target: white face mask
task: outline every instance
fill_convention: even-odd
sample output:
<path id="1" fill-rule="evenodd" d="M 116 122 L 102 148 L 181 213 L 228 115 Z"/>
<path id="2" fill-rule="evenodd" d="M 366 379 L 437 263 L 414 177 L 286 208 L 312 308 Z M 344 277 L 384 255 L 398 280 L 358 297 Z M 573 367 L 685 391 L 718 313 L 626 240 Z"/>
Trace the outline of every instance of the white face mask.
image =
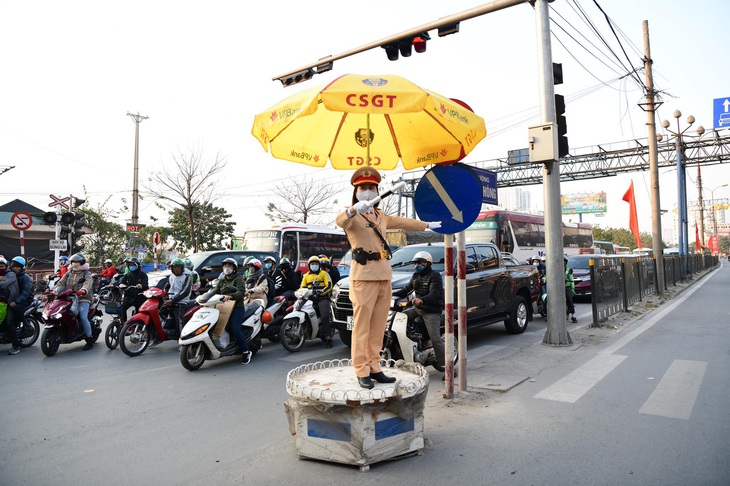
<path id="1" fill-rule="evenodd" d="M 228 266 L 227 266 L 223 268 L 223 273 L 227 276 L 231 275 L 234 271 L 234 269 Z"/>
<path id="2" fill-rule="evenodd" d="M 362 202 L 363 201 L 370 201 L 374 199 L 379 195 L 376 191 L 368 190 L 363 190 L 365 191 L 360 191 L 356 193 L 356 197 L 358 201 Z"/>

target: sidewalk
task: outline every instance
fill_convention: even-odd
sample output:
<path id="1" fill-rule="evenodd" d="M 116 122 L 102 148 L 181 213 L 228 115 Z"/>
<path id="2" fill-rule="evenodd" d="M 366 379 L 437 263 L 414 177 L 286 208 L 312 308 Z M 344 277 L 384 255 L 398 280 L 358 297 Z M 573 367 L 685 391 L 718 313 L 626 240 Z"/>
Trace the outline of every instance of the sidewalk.
<path id="1" fill-rule="evenodd" d="M 561 347 L 544 345 L 541 339 L 533 344 L 519 348 L 504 348 L 489 350 L 490 346 L 481 346 L 468 355 L 467 392 L 458 392 L 458 377 L 455 381 L 454 397 L 447 406 L 472 403 L 481 403 L 495 393 L 504 393 L 527 381 L 535 381 L 544 370 L 551 369 L 570 357 L 574 351 L 586 351 L 620 335 L 638 321 L 659 311 L 668 303 L 716 269 L 712 268 L 670 288 L 660 295 L 651 295 L 631 306 L 629 312 L 621 312 L 612 316 L 598 328 L 589 327 L 592 321 L 585 318 L 585 324 L 569 325 L 568 330 L 573 342 L 572 346 Z M 450 402 L 442 397 L 444 386 L 432 376 L 428 404 L 432 406 L 444 406 L 443 402 Z M 722 260 L 720 266 L 716 268 L 723 268 Z"/>

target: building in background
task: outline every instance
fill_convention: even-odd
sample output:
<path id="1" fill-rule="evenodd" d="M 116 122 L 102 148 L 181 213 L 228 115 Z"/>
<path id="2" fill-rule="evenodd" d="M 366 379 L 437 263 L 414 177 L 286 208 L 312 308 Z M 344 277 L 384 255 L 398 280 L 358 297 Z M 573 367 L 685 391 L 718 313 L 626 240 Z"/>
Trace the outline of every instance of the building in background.
<path id="1" fill-rule="evenodd" d="M 499 207 L 509 211 L 524 212 L 534 212 L 534 208 L 532 206 L 531 191 L 517 187 L 513 188 L 506 188 L 498 189 L 498 195 Z"/>

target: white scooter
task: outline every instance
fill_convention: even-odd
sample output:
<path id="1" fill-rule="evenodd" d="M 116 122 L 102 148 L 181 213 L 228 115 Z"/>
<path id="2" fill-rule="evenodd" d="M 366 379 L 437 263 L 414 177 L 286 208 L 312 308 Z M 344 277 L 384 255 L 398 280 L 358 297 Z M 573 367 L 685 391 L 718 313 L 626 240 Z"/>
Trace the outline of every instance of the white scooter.
<path id="1" fill-rule="evenodd" d="M 218 340 L 212 337 L 221 312 L 215 307 L 222 302 L 225 296 L 209 292 L 200 296 L 195 300 L 204 307 L 197 311 L 183 328 L 179 342 L 181 347 L 180 354 L 180 359 L 182 366 L 191 371 L 199 369 L 207 359 L 214 360 L 242 353 L 238 345 L 232 337 L 225 329 Z M 263 324 L 271 321 L 272 315 L 260 305 L 252 303 L 246 306 L 242 323 L 250 351 L 255 355 L 262 345 L 259 335 Z"/>
<path id="2" fill-rule="evenodd" d="M 427 343 L 432 339 L 427 332 L 420 316 L 410 320 L 404 311 L 412 306 L 412 302 L 408 299 L 393 298 L 391 302 L 391 309 L 386 326 L 381 357 L 385 360 L 401 360 L 418 363 L 424 366 L 432 366 L 439 371 L 445 370 L 438 362 L 433 347 L 426 347 Z M 446 339 L 442 323 L 441 334 L 437 339 Z M 453 350 L 457 350 L 458 340 L 455 334 Z M 454 363 L 458 362 L 458 356 L 454 356 Z"/>
<path id="3" fill-rule="evenodd" d="M 290 352 L 296 352 L 302 349 L 307 339 L 313 339 L 319 337 L 324 339 L 324 336 L 319 336 L 320 328 L 320 318 L 317 314 L 312 299 L 313 289 L 298 289 L 294 294 L 297 298 L 292 311 L 285 316 L 280 331 L 280 340 L 284 348 Z"/>

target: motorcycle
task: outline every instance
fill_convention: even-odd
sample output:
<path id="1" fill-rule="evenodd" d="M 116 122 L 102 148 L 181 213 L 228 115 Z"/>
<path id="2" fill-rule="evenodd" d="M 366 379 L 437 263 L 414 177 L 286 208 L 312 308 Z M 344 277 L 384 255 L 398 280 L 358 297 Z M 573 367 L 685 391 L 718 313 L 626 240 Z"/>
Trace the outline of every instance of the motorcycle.
<path id="1" fill-rule="evenodd" d="M 210 291 L 195 299 L 202 307 L 192 317 L 182 330 L 182 335 L 179 341 L 181 346 L 180 355 L 181 364 L 189 371 L 194 371 L 200 368 L 207 359 L 214 360 L 242 353 L 236 341 L 231 339 L 228 332 L 224 331 L 219 338 L 214 338 L 213 333 L 217 325 L 225 326 L 226 322 L 218 322 L 221 312 L 215 307 L 223 301 L 224 295 L 214 294 Z M 262 346 L 260 334 L 263 325 L 272 322 L 272 315 L 263 306 L 255 304 L 248 304 L 245 308 L 242 324 L 247 340 L 249 349 L 254 356 Z"/>
<path id="2" fill-rule="evenodd" d="M 281 326 L 279 338 L 284 348 L 290 352 L 296 352 L 302 349 L 307 339 L 311 339 L 320 338 L 325 341 L 326 336 L 322 335 L 320 325 L 321 319 L 317 313 L 312 300 L 313 289 L 298 289 L 294 294 L 297 299 L 291 312 L 284 316 Z"/>
<path id="3" fill-rule="evenodd" d="M 428 333 L 421 317 L 417 316 L 410 319 L 404 311 L 412 306 L 412 302 L 408 299 L 393 298 L 391 302 L 391 309 L 385 330 L 383 348 L 381 352 L 382 360 L 391 361 L 401 360 L 418 363 L 424 366 L 432 366 L 438 371 L 444 372 L 444 367 L 439 364 L 433 347 L 426 347 L 431 338 Z M 441 335 L 439 339 L 445 340 L 445 327 L 442 319 L 441 326 Z M 453 350 L 457 351 L 458 339 L 455 333 Z M 458 362 L 458 355 L 454 356 L 454 363 Z"/>
<path id="4" fill-rule="evenodd" d="M 124 285 L 110 284 L 101 288 L 98 293 L 101 303 L 105 305 L 104 312 L 112 316 L 112 320 L 107 327 L 105 333 L 105 343 L 109 350 L 115 349 L 119 343 L 119 333 L 124 322 L 122 319 L 124 300 L 126 293 L 135 294 L 137 289 L 133 287 L 128 288 Z"/>
<path id="5" fill-rule="evenodd" d="M 77 297 L 73 289 L 65 289 L 59 293 L 52 291 L 47 294 L 49 300 L 46 304 L 42 316 L 45 322 L 45 326 L 41 338 L 41 349 L 46 356 L 53 356 L 57 351 L 61 343 L 66 344 L 84 340 L 85 336 L 81 322 L 72 310 Z M 102 312 L 98 307 L 100 303 L 98 296 L 94 295 L 88 313 L 89 322 L 91 326 L 93 343 L 97 340 L 101 332 Z"/>
<path id="6" fill-rule="evenodd" d="M 44 322 L 40 308 L 41 308 L 42 301 L 34 298 L 32 304 L 24 311 L 25 322 L 24 326 L 21 322 L 16 323 L 16 334 L 20 343 L 20 348 L 27 348 L 33 345 L 37 340 L 40 334 L 40 326 Z M 0 332 L 0 344 L 13 344 L 9 335 L 3 328 Z"/>
<path id="7" fill-rule="evenodd" d="M 131 357 L 137 356 L 143 353 L 153 341 L 179 340 L 180 333 L 171 316 L 171 309 L 163 305 L 167 294 L 166 290 L 154 287 L 146 290 L 143 294 L 147 299 L 139 308 L 137 312 L 122 326 L 118 338 L 121 350 L 127 355 Z M 190 301 L 183 316 L 183 323 L 187 322 L 200 307 L 195 301 Z"/>

